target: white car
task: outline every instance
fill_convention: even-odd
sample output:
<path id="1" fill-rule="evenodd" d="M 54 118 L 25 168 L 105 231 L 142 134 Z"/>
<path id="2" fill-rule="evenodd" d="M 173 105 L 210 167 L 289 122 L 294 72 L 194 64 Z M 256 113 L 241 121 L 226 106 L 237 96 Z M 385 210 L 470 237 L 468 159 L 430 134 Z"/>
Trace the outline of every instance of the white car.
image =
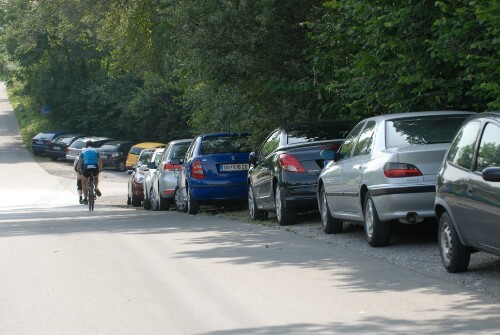
<path id="1" fill-rule="evenodd" d="M 144 209 L 151 209 L 151 201 L 150 203 L 151 196 L 150 194 L 152 187 L 153 180 L 157 170 L 157 166 L 158 166 L 160 162 L 165 149 L 161 148 L 159 149 L 155 149 L 151 158 L 151 162 L 147 163 L 147 167 L 143 169 L 144 173 L 143 184 L 144 196 L 143 205 Z"/>
<path id="2" fill-rule="evenodd" d="M 449 145 L 464 120 L 473 113 L 454 111 L 437 111 L 435 112 L 421 112 L 381 115 L 365 119 L 356 125 L 347 137 L 337 153 L 331 152 L 331 158 L 323 152 L 322 156 L 325 160 L 334 159 L 325 166 L 319 177 L 317 193 L 323 231 L 327 233 L 342 233 L 344 221 L 353 222 L 364 225 L 366 239 L 370 245 L 376 247 L 388 245 L 391 237 L 391 221 L 410 224 L 422 222 L 425 218 L 435 218 L 434 203 L 436 175 Z"/>
<path id="3" fill-rule="evenodd" d="M 174 204 L 174 197 L 177 184 L 177 178 L 182 164 L 172 164 L 171 159 L 180 159 L 184 158 L 186 152 L 193 139 L 182 139 L 180 140 L 175 140 L 168 143 L 162 156 L 160 162 L 156 165 L 157 167 L 155 174 L 154 173 L 150 193 L 150 202 L 152 210 L 169 210 L 170 206 Z"/>

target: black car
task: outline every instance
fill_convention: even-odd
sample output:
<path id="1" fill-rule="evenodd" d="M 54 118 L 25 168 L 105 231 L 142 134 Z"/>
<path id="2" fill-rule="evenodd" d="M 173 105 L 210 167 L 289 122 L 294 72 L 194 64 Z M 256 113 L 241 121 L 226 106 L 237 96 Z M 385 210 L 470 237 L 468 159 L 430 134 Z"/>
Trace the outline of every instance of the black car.
<path id="1" fill-rule="evenodd" d="M 127 155 L 130 149 L 134 143 L 127 141 L 111 141 L 102 145 L 98 150 L 103 161 L 103 167 L 112 167 L 119 171 L 126 171 L 126 163 Z"/>
<path id="2" fill-rule="evenodd" d="M 78 134 L 66 134 L 58 136 L 53 142 L 48 143 L 48 147 L 46 152 L 46 156 L 50 157 L 54 162 L 60 158 L 65 160 L 66 156 L 66 151 L 71 144 L 76 140 L 80 138 L 84 137 L 84 135 Z"/>
<path id="3" fill-rule="evenodd" d="M 250 217 L 255 220 L 266 219 L 269 211 L 275 211 L 279 224 L 286 225 L 295 223 L 297 209 L 317 209 L 316 187 L 319 175 L 325 164 L 319 153 L 326 149 L 337 150 L 355 123 L 346 121 L 315 122 L 283 126 L 273 130 L 257 151 L 250 154 L 250 168 L 248 174 L 248 202 Z"/>
<path id="4" fill-rule="evenodd" d="M 450 272 L 462 272 L 467 270 L 472 252 L 481 250 L 500 256 L 500 111 L 499 112 L 481 113 L 469 118 L 456 135 L 446 155 L 438 174 L 436 187 L 435 210 L 439 223 L 438 237 L 441 258 L 446 269 Z"/>

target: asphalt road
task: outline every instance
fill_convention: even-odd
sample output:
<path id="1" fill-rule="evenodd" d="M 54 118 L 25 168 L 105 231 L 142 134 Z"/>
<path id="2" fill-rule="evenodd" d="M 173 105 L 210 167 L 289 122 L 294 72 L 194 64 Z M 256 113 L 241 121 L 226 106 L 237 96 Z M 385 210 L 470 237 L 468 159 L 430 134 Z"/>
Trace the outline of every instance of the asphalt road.
<path id="1" fill-rule="evenodd" d="M 192 216 L 175 212 L 148 212 L 112 204 L 126 194 L 125 176 L 106 171 L 102 186 L 103 194 L 92 213 L 78 203 L 72 177 L 48 173 L 23 147 L 10 105 L 6 101 L 4 88 L 0 87 L 0 266 L 0 334 L 335 334 L 500 334 L 500 299 L 494 294 L 483 292 L 402 266 L 381 257 L 272 226 L 258 225 L 211 215 Z"/>

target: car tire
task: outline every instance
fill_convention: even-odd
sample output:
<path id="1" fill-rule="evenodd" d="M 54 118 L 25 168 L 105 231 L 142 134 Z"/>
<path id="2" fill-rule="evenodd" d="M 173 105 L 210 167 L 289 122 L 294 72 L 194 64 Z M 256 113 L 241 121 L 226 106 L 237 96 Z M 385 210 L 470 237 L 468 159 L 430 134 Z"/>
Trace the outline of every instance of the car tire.
<path id="1" fill-rule="evenodd" d="M 146 211 L 147 210 L 151 209 L 151 206 L 150 197 L 145 197 L 143 201 L 143 207 Z"/>
<path id="2" fill-rule="evenodd" d="M 326 194 L 324 186 L 322 186 L 320 190 L 319 208 L 321 217 L 321 223 L 323 231 L 327 234 L 337 234 L 343 232 L 343 221 L 333 218 L 330 212 L 327 201 Z"/>
<path id="3" fill-rule="evenodd" d="M 117 172 L 118 171 L 126 171 L 126 165 L 124 161 L 119 161 L 116 167 Z"/>
<path id="4" fill-rule="evenodd" d="M 171 203 L 171 199 L 164 198 L 160 196 L 159 197 L 159 209 L 162 210 L 168 211 L 170 207 Z"/>
<path id="5" fill-rule="evenodd" d="M 151 187 L 150 194 L 150 210 L 155 211 L 159 210 L 159 202 L 157 198 L 158 196 L 153 187 Z"/>
<path id="6" fill-rule="evenodd" d="M 177 187 L 174 194 L 175 204 L 177 211 L 184 213 L 188 212 L 187 211 L 187 205 L 185 200 L 184 202 L 181 192 L 181 190 Z"/>
<path id="7" fill-rule="evenodd" d="M 127 205 L 131 205 L 131 200 L 130 196 L 127 195 Z"/>
<path id="8" fill-rule="evenodd" d="M 186 186 L 187 194 L 187 213 L 192 215 L 196 215 L 198 213 L 199 209 L 199 205 L 198 201 L 193 198 L 191 193 L 188 186 L 187 188 Z"/>
<path id="9" fill-rule="evenodd" d="M 139 207 L 141 205 L 141 201 L 138 197 L 133 194 L 135 193 L 132 193 L 131 200 L 131 205 L 135 207 Z"/>
<path id="10" fill-rule="evenodd" d="M 266 220 L 268 217 L 268 212 L 266 211 L 259 210 L 255 201 L 252 185 L 250 184 L 248 188 L 248 206 L 249 214 L 252 220 Z"/>
<path id="11" fill-rule="evenodd" d="M 389 222 L 383 222 L 379 219 L 377 211 L 372 198 L 368 193 L 365 199 L 364 210 L 364 226 L 365 236 L 368 243 L 373 247 L 381 247 L 389 245 L 391 237 L 391 227 Z"/>
<path id="12" fill-rule="evenodd" d="M 460 240 L 458 234 L 450 216 L 446 211 L 439 217 L 438 240 L 441 259 L 446 270 L 451 273 L 463 272 L 466 271 L 470 262 L 471 249 L 463 245 Z"/>
<path id="13" fill-rule="evenodd" d="M 283 226 L 286 225 L 293 225 L 296 221 L 296 211 L 294 207 L 286 207 L 279 185 L 277 185 L 275 189 L 275 197 L 276 213 L 279 224 Z"/>

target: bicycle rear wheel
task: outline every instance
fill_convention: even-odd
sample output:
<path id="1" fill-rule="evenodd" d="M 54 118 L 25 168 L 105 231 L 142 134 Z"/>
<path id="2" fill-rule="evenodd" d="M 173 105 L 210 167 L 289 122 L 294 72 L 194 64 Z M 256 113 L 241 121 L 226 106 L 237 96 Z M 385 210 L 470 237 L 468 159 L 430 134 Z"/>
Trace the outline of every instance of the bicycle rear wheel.
<path id="1" fill-rule="evenodd" d="M 89 211 L 93 211 L 94 209 L 94 202 L 95 198 L 94 191 L 94 182 L 93 177 L 94 176 L 90 175 L 88 185 L 88 199 Z"/>

